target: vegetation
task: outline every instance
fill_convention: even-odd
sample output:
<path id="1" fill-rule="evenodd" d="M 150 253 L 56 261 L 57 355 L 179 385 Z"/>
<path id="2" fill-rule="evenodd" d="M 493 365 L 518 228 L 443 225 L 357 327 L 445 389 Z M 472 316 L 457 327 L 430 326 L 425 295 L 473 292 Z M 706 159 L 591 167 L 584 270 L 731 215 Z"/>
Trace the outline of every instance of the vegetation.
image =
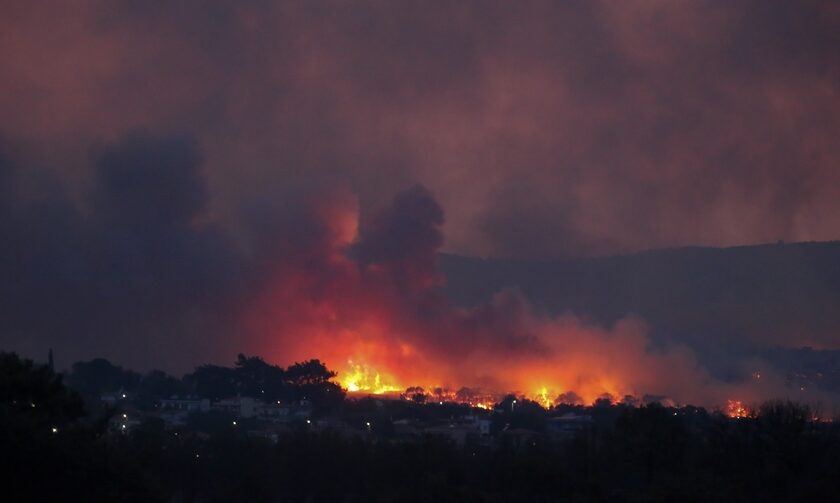
<path id="1" fill-rule="evenodd" d="M 829 500 L 840 491 L 840 430 L 835 423 L 815 423 L 808 407 L 788 402 L 765 403 L 752 418 L 733 419 L 697 408 L 637 407 L 603 404 L 593 407 L 568 406 L 547 411 L 529 401 L 507 397 L 492 416 L 498 442 L 470 441 L 458 444 L 438 436 L 425 436 L 412 441 L 399 440 L 394 424 L 402 418 L 435 419 L 470 414 L 469 406 L 435 402 L 326 399 L 335 409 L 332 413 L 352 425 L 370 425 L 358 435 L 344 435 L 328 430 L 318 433 L 303 427 L 289 430 L 276 442 L 253 436 L 225 420 L 202 428 L 166 429 L 160 419 L 149 419 L 125 435 L 109 433 L 100 415 L 83 415 L 81 396 L 65 387 L 59 375 L 12 354 L 0 354 L 0 468 L 4 472 L 6 501 L 342 501 L 778 501 Z M 203 366 L 183 381 L 152 372 L 138 380 L 117 378 L 110 385 L 133 385 L 137 396 L 188 388 L 225 393 L 235 391 L 280 396 L 327 395 L 331 372 L 316 360 L 284 369 L 242 355 L 233 369 Z M 550 437 L 547 424 L 552 417 L 569 412 L 586 413 L 593 418 L 592 427 L 560 439 Z M 504 431 L 531 431 L 528 437 L 508 438 Z M 116 375 L 110 367 L 96 364 L 107 375 Z"/>

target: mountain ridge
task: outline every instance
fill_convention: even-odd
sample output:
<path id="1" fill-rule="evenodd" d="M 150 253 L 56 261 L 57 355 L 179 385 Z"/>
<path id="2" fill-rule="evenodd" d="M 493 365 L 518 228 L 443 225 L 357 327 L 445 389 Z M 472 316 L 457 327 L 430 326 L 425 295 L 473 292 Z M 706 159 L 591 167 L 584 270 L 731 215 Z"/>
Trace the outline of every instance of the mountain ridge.
<path id="1" fill-rule="evenodd" d="M 440 266 L 447 279 L 444 292 L 457 305 L 470 306 L 489 301 L 496 292 L 511 288 L 519 290 L 536 313 L 549 316 L 572 313 L 587 323 L 608 326 L 627 316 L 641 317 L 647 323 L 653 345 L 685 344 L 695 350 L 705 363 L 725 373 L 731 372 L 737 358 L 764 353 L 773 348 L 813 348 L 817 350 L 840 350 L 840 241 L 763 244 L 721 248 L 693 246 L 649 250 L 633 254 L 575 259 L 546 260 L 475 258 L 446 254 L 440 255 Z"/>

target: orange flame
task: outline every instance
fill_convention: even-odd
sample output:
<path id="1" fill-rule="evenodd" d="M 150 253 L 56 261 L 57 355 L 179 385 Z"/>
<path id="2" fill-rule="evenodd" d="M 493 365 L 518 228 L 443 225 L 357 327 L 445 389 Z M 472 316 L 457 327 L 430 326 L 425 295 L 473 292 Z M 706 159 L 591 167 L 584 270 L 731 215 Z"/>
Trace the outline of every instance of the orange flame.
<path id="1" fill-rule="evenodd" d="M 354 363 L 353 359 L 348 359 L 347 364 L 349 370 L 339 374 L 339 382 L 348 392 L 363 392 L 380 395 L 390 392 L 397 392 L 405 388 L 394 385 L 388 376 L 384 377 L 379 372 L 365 364 Z"/>
<path id="2" fill-rule="evenodd" d="M 749 411 L 745 407 L 741 400 L 728 400 L 727 404 L 726 413 L 729 417 L 734 418 L 745 418 L 749 417 Z"/>
<path id="3" fill-rule="evenodd" d="M 281 364 L 316 357 L 338 372 L 338 382 L 350 392 L 375 394 L 402 393 L 409 387 L 423 387 L 429 400 L 459 402 L 489 409 L 508 392 L 534 401 L 547 408 L 557 404 L 591 404 L 600 398 L 651 395 L 676 402 L 716 407 L 728 396 L 749 396 L 746 391 L 715 380 L 686 347 L 670 347 L 652 351 L 644 323 L 634 318 L 621 319 L 608 328 L 587 325 L 572 315 L 548 317 L 532 312 L 522 296 L 514 292 L 501 292 L 488 303 L 468 309 L 452 305 L 439 290 L 441 279 L 435 265 L 439 243 L 435 238 L 436 218 L 418 235 L 432 238 L 406 242 L 410 252 L 398 247 L 376 248 L 376 241 L 389 242 L 392 223 L 405 216 L 412 226 L 421 225 L 427 204 L 394 204 L 380 220 L 373 219 L 373 246 L 363 262 L 346 253 L 349 244 L 369 244 L 359 232 L 357 205 L 339 198 L 315 212 L 326 225 L 298 250 L 291 243 L 270 271 L 265 289 L 248 308 L 245 319 L 249 333 L 261 334 L 253 350 Z M 726 409 L 734 418 L 748 415 L 740 401 Z M 752 382 L 755 387 L 769 380 L 756 372 Z"/>

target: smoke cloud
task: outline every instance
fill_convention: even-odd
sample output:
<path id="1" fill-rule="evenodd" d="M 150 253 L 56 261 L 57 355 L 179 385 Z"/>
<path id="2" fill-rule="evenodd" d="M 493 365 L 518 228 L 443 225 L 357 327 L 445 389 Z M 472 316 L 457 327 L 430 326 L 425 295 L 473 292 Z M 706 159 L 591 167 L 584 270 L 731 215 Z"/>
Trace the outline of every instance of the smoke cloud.
<path id="1" fill-rule="evenodd" d="M 0 21 L 0 132 L 23 146 L 36 161 L 68 178 L 71 197 L 80 197 L 91 177 L 86 160 L 88 145 L 114 143 L 128 130 L 145 129 L 164 136 L 188 130 L 204 153 L 209 207 L 220 224 L 241 233 L 240 208 L 263 198 L 342 189 L 358 194 L 365 215 L 405 187 L 419 182 L 434 191 L 447 213 L 445 251 L 481 256 L 562 257 L 617 253 L 658 247 L 836 239 L 838 227 L 838 170 L 840 12 L 831 0 L 670 3 L 666 2 L 483 2 L 414 4 L 409 2 L 230 3 L 86 0 L 66 9 L 41 1 L 6 3 Z"/>
<path id="2" fill-rule="evenodd" d="M 536 314 L 516 290 L 500 291 L 489 303 L 472 308 L 455 307 L 441 294 L 443 281 L 435 266 L 441 240 L 439 228 L 443 223 L 443 213 L 427 189 L 418 186 L 397 194 L 390 204 L 362 222 L 355 241 L 336 230 L 322 233 L 322 241 L 306 243 L 319 248 L 293 254 L 301 260 L 279 260 L 258 301 L 248 310 L 247 323 L 253 333 L 261 334 L 270 359 L 293 362 L 315 353 L 339 371 L 339 379 L 370 390 L 404 389 L 410 386 L 456 390 L 466 387 L 492 394 L 515 392 L 549 404 L 566 395 L 590 404 L 599 398 L 637 401 L 646 398 L 710 406 L 723 405 L 730 399 L 755 401 L 787 393 L 784 379 L 766 362 L 744 360 L 741 364 L 746 378 L 725 381 L 709 372 L 687 345 L 671 344 L 666 347 L 654 345 L 642 320 L 627 317 L 606 328 L 586 324 L 570 313 L 553 318 Z M 328 214 L 353 214 L 355 205 L 340 209 L 333 207 Z M 813 392 L 804 398 L 831 401 L 830 394 Z M 764 372 L 761 380 L 751 377 L 757 368 Z"/>
<path id="3" fill-rule="evenodd" d="M 440 291 L 446 279 L 435 266 L 439 250 L 480 256 L 565 257 L 612 254 L 655 247 L 835 239 L 840 225 L 840 172 L 836 168 L 840 131 L 840 12 L 832 1 L 658 2 L 469 2 L 465 3 L 343 2 L 302 3 L 85 0 L 68 7 L 38 0 L 5 3 L 0 9 L 0 268 L 0 344 L 36 357 L 53 345 L 60 363 L 100 353 L 130 366 L 184 369 L 199 361 L 228 362 L 237 351 L 264 354 L 279 362 L 318 356 L 343 372 L 365 364 L 401 384 L 534 388 L 582 396 L 650 393 L 704 403 L 732 393 L 674 333 L 667 346 L 651 340 L 641 322 L 630 318 L 599 328 L 568 315 L 546 317 L 513 289 L 476 308 L 455 307 Z M 757 389 L 776 378 L 764 369 Z M 745 362 L 745 376 L 762 362 Z"/>

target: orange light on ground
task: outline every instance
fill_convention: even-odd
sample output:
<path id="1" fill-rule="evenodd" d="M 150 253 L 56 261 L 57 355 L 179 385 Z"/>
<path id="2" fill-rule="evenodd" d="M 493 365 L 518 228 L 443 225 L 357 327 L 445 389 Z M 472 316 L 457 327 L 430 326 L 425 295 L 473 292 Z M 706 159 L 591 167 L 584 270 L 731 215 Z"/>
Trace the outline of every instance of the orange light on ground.
<path id="1" fill-rule="evenodd" d="M 741 400 L 728 400 L 727 403 L 726 413 L 729 417 L 734 418 L 745 418 L 749 417 L 749 411 L 745 407 Z"/>

